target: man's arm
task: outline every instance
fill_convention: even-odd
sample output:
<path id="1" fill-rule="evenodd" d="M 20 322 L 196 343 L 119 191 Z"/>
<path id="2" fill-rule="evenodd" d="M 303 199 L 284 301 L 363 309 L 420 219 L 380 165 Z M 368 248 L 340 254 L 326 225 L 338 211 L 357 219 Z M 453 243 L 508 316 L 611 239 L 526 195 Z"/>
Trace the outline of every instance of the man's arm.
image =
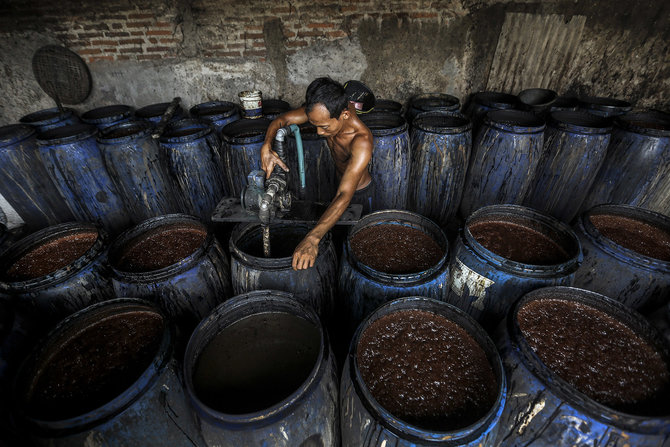
<path id="1" fill-rule="evenodd" d="M 314 228 L 309 232 L 296 248 L 293 255 L 292 266 L 294 270 L 305 269 L 313 266 L 318 254 L 318 246 L 321 239 L 336 223 L 346 210 L 355 192 L 361 178 L 366 171 L 372 155 L 372 141 L 364 136 L 357 136 L 352 142 L 352 156 L 342 177 L 335 197 L 321 217 Z"/>
<path id="2" fill-rule="evenodd" d="M 282 114 L 272 121 L 268 128 L 264 142 L 261 148 L 261 167 L 266 173 L 268 179 L 276 164 L 286 171 L 289 170 L 285 163 L 281 160 L 277 154 L 272 148 L 272 143 L 275 138 L 276 134 L 279 129 L 288 125 L 295 124 L 299 125 L 308 121 L 304 106 Z"/>

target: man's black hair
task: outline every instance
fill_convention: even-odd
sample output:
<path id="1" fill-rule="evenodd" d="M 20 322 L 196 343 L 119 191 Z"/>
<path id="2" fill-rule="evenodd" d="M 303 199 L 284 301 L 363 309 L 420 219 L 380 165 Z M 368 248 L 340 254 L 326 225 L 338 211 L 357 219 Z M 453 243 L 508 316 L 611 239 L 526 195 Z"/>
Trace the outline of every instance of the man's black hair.
<path id="1" fill-rule="evenodd" d="M 328 77 L 320 77 L 311 82 L 306 91 L 306 98 L 305 109 L 306 113 L 310 113 L 317 104 L 323 104 L 329 112 L 331 118 L 339 119 L 341 112 L 348 107 L 349 100 L 345 93 L 344 87 L 339 83 Z"/>

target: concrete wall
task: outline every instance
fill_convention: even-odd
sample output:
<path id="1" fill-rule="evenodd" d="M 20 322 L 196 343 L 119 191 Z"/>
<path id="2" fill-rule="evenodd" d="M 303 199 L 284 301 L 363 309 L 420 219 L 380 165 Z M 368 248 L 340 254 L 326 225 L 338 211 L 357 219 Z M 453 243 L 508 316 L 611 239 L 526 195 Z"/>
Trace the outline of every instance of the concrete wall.
<path id="1" fill-rule="evenodd" d="M 472 92 L 489 89 L 518 93 L 522 88 L 547 87 L 568 94 L 609 96 L 632 101 L 638 106 L 667 109 L 670 95 L 670 5 L 666 0 L 614 2 L 607 0 L 405 0 L 293 0 L 289 1 L 175 0 L 84 0 L 42 1 L 4 0 L 0 6 L 0 65 L 1 81 L 0 125 L 14 122 L 27 113 L 55 105 L 40 88 L 32 75 L 31 58 L 35 50 L 45 44 L 62 44 L 77 52 L 87 61 L 94 82 L 88 100 L 74 107 L 81 112 L 106 104 L 123 103 L 139 107 L 180 96 L 187 107 L 212 99 L 237 100 L 237 92 L 251 88 L 261 89 L 266 97 L 282 98 L 297 106 L 302 102 L 306 85 L 316 76 L 329 75 L 337 80 L 361 79 L 380 97 L 404 101 L 417 92 L 445 92 L 463 99 Z"/>

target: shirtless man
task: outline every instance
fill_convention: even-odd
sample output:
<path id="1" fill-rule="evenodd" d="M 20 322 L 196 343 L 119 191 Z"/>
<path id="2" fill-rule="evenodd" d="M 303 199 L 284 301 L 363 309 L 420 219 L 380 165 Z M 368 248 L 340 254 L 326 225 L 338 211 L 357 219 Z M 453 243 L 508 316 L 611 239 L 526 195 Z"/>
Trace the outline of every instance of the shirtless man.
<path id="1" fill-rule="evenodd" d="M 261 149 L 261 165 L 268 178 L 276 165 L 287 171 L 288 167 L 272 149 L 272 143 L 279 128 L 293 124 L 299 125 L 308 122 L 316 126 L 317 134 L 326 138 L 340 181 L 336 195 L 315 226 L 298 245 L 293 253 L 292 266 L 294 270 L 305 269 L 313 266 L 318 254 L 319 242 L 341 217 L 350 203 L 363 203 L 363 214 L 370 212 L 371 200 L 371 178 L 368 168 L 373 149 L 373 138 L 371 132 L 357 116 L 354 105 L 350 103 L 343 86 L 329 78 L 318 78 L 309 85 L 306 92 L 306 101 L 303 107 L 287 112 L 277 117 L 269 126 L 264 143 Z"/>

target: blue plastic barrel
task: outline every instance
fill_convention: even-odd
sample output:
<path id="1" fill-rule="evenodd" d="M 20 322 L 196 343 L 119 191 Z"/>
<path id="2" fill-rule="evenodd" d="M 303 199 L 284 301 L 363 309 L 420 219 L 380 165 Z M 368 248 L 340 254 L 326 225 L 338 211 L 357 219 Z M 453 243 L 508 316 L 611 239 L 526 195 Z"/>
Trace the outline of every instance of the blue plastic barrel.
<path id="1" fill-rule="evenodd" d="M 262 111 L 265 118 L 271 121 L 278 117 L 281 114 L 291 110 L 290 104 L 284 100 L 278 99 L 263 99 L 262 104 Z"/>
<path id="2" fill-rule="evenodd" d="M 518 97 L 514 95 L 500 92 L 490 91 L 485 91 L 472 94 L 468 102 L 464 107 L 463 113 L 470 118 L 473 124 L 473 137 L 477 135 L 479 128 L 484 120 L 486 115 L 489 111 L 496 110 L 516 109 L 520 106 Z"/>
<path id="3" fill-rule="evenodd" d="M 340 304 L 343 308 L 346 320 L 345 324 L 351 334 L 360 323 L 379 306 L 395 298 L 410 296 L 425 296 L 445 302 L 448 294 L 449 268 L 448 261 L 449 245 L 445 235 L 438 225 L 426 218 L 415 213 L 399 210 L 386 210 L 372 213 L 363 217 L 350 230 L 346 240 L 340 262 L 339 283 Z M 418 230 L 433 239 L 443 251 L 442 257 L 435 263 L 426 269 L 413 273 L 389 273 L 378 270 L 360 261 L 352 250 L 351 240 L 358 232 L 379 225 L 396 225 Z"/>
<path id="4" fill-rule="evenodd" d="M 184 361 L 184 381 L 206 443 L 210 446 L 264 446 L 283 447 L 306 446 L 336 447 L 340 445 L 338 417 L 338 384 L 335 363 L 326 332 L 314 311 L 302 305 L 288 293 L 267 290 L 253 292 L 232 298 L 215 309 L 196 329 L 188 344 Z M 225 355 L 231 355 L 232 360 L 224 361 Z"/>
<path id="5" fill-rule="evenodd" d="M 451 95 L 440 93 L 428 93 L 412 96 L 408 102 L 406 114 L 407 122 L 411 125 L 418 114 L 431 111 L 435 111 L 458 112 L 460 105 L 460 100 L 456 97 Z M 374 111 L 377 111 L 377 105 L 376 103 Z"/>
<path id="6" fill-rule="evenodd" d="M 454 218 L 460 205 L 472 143 L 471 122 L 460 114 L 436 111 L 419 114 L 414 120 L 411 138 L 412 158 L 408 203 L 409 209 L 429 218 L 444 227 Z"/>
<path id="7" fill-rule="evenodd" d="M 37 446 L 85 447 L 94 442 L 100 445 L 158 445 L 185 446 L 204 445 L 190 410 L 181 380 L 180 364 L 174 354 L 174 337 L 168 322 L 156 307 L 145 301 L 135 299 L 121 298 L 88 307 L 61 322 L 35 350 L 27 363 L 23 365 L 15 392 L 15 417 L 24 431 Z M 77 380 L 76 384 L 69 383 L 68 379 Z"/>
<path id="8" fill-rule="evenodd" d="M 77 124 L 57 128 L 38 134 L 37 142 L 40 156 L 44 163 L 50 176 L 61 195 L 72 210 L 77 220 L 97 223 L 113 234 L 123 231 L 130 223 L 130 217 L 126 211 L 124 203 L 107 171 L 100 151 L 96 141 L 97 130 L 93 125 Z"/>
<path id="9" fill-rule="evenodd" d="M 134 109 L 127 105 L 112 105 L 110 106 L 104 106 L 90 110 L 81 115 L 81 121 L 95 126 L 99 129 L 103 129 L 110 126 L 131 120 L 134 114 Z"/>
<path id="10" fill-rule="evenodd" d="M 375 101 L 374 108 L 371 110 L 374 112 L 378 112 L 393 113 L 397 114 L 402 115 L 402 111 L 403 105 L 399 102 L 389 99 L 376 99 Z"/>
<path id="11" fill-rule="evenodd" d="M 627 327 L 657 350 L 667 365 L 669 360 L 667 345 L 663 344 L 660 335 L 636 312 L 609 298 L 592 292 L 570 287 L 547 287 L 528 293 L 513 306 L 500 330 L 501 336 L 497 342 L 509 385 L 508 396 L 504 411 L 499 423 L 499 438 L 501 447 L 522 446 L 553 447 L 631 446 L 648 447 L 665 445 L 670 435 L 670 416 L 643 416 L 621 412 L 599 403 L 579 391 L 541 361 L 539 356 L 534 352 L 519 326 L 517 315 L 525 306 L 544 299 L 578 303 L 598 310 Z M 578 351 L 570 355 L 570 361 L 581 362 Z"/>
<path id="12" fill-rule="evenodd" d="M 161 153 L 157 140 L 152 137 L 153 123 L 142 121 L 122 123 L 105 129 L 98 134 L 97 141 L 107 169 L 116 188 L 123 200 L 133 222 L 137 223 L 154 216 L 178 212 L 181 208 L 177 198 L 172 189 L 172 182 L 168 175 L 168 165 L 163 153 Z"/>
<path id="13" fill-rule="evenodd" d="M 649 310 L 670 299 L 670 258 L 655 258 L 643 250 L 656 247 L 663 249 L 669 242 L 660 238 L 665 234 L 670 235 L 670 217 L 640 208 L 623 205 L 599 205 L 582 214 L 575 223 L 574 229 L 580 239 L 584 256 L 583 262 L 576 273 L 574 285 L 603 294 L 619 301 L 631 308 Z M 619 235 L 612 238 L 615 230 Z M 655 236 L 652 229 L 660 233 Z M 622 245 L 621 235 L 625 241 Z"/>
<path id="14" fill-rule="evenodd" d="M 206 226 L 194 217 L 181 214 L 172 214 L 149 219 L 129 229 L 114 240 L 109 249 L 109 260 L 112 270 L 111 280 L 115 293 L 119 296 L 128 296 L 146 299 L 159 305 L 165 315 L 174 321 L 183 332 L 180 337 L 187 337 L 195 326 L 219 304 L 232 295 L 229 260 L 223 248 Z"/>
<path id="15" fill-rule="evenodd" d="M 544 145 L 539 164 L 531 186 L 524 201 L 524 205 L 543 211 L 565 222 L 570 222 L 577 215 L 604 160 L 612 129 L 608 121 L 604 118 L 580 112 L 553 112 L 547 122 Z"/>
<path id="16" fill-rule="evenodd" d="M 335 196 L 339 185 L 339 181 L 332 156 L 326 138 L 318 135 L 314 126 L 310 124 L 305 124 L 299 127 L 303 146 L 305 177 L 305 184 L 304 197 L 300 187 L 299 166 L 295 135 L 291 134 L 288 139 L 287 162 L 289 169 L 289 182 L 288 187 L 295 197 L 312 202 L 331 202 Z"/>
<path id="17" fill-rule="evenodd" d="M 178 197 L 182 205 L 182 212 L 196 216 L 204 221 L 208 222 L 215 207 L 222 198 L 229 195 L 223 161 L 221 155 L 221 142 L 214 129 L 210 124 L 196 119 L 183 119 L 169 124 L 159 139 L 159 143 L 163 157 L 167 160 L 168 171 L 173 181 L 173 190 Z"/>
<path id="18" fill-rule="evenodd" d="M 361 324 L 351 342 L 340 385 L 340 412 L 343 446 L 375 447 L 380 446 L 413 447 L 423 447 L 443 445 L 456 446 L 469 446 L 496 445 L 498 425 L 507 397 L 507 383 L 500 358 L 493 342 L 480 325 L 462 311 L 446 303 L 423 297 L 408 297 L 394 300 L 378 308 Z M 357 353 L 363 332 L 382 317 L 390 316 L 408 310 L 417 310 L 431 313 L 445 318 L 465 331 L 484 352 L 495 377 L 496 398 L 490 409 L 477 420 L 468 426 L 448 431 L 436 431 L 410 424 L 393 415 L 376 400 L 361 375 Z M 395 336 L 411 339 L 412 334 L 395 334 Z"/>
<path id="19" fill-rule="evenodd" d="M 542 154 L 545 126 L 543 120 L 530 112 L 511 110 L 502 110 L 488 113 L 482 126 L 475 138 L 460 209 L 461 216 L 465 218 L 477 209 L 483 206 L 497 204 L 521 204 L 530 186 Z"/>
<path id="20" fill-rule="evenodd" d="M 34 230 L 62 222 L 73 220 L 71 209 L 55 187 L 37 151 L 36 132 L 33 128 L 25 125 L 9 125 L 0 127 L 0 193 L 16 211 L 29 229 Z"/>
<path id="21" fill-rule="evenodd" d="M 361 120 L 370 130 L 373 136 L 373 152 L 370 171 L 375 189 L 375 197 L 373 197 L 373 209 L 377 210 L 388 209 L 406 209 L 410 174 L 410 167 L 411 159 L 408 127 L 405 119 L 396 114 L 371 112 L 367 114 L 360 115 Z"/>
<path id="22" fill-rule="evenodd" d="M 330 232 L 319 242 L 319 253 L 312 268 L 294 271 L 292 265 L 293 251 L 311 228 L 307 225 L 297 224 L 276 223 L 270 225 L 271 257 L 264 257 L 261 224 L 243 224 L 236 226 L 232 233 L 229 244 L 231 256 L 231 275 L 234 295 L 238 295 L 256 290 L 268 289 L 285 291 L 292 293 L 295 299 L 315 310 L 324 321 L 332 316 L 336 300 L 337 274 L 337 259 Z"/>
<path id="23" fill-rule="evenodd" d="M 230 196 L 239 197 L 242 191 L 247 184 L 247 175 L 252 171 L 261 169 L 260 152 L 270 121 L 263 118 L 251 120 L 245 119 L 236 121 L 225 126 L 221 132 L 223 143 L 224 163 L 231 183 Z"/>
<path id="24" fill-rule="evenodd" d="M 210 122 L 215 128 L 217 135 L 220 135 L 222 129 L 229 123 L 239 120 L 240 118 L 239 106 L 234 103 L 226 101 L 210 101 L 193 106 L 190 110 L 190 115 L 195 118 Z"/>
<path id="25" fill-rule="evenodd" d="M 582 260 L 582 255 L 579 240 L 570 227 L 546 214 L 525 207 L 513 205 L 494 205 L 479 209 L 468 217 L 454 244 L 450 267 L 450 291 L 448 302 L 462 309 L 488 329 L 494 327 L 505 315 L 512 303 L 525 293 L 537 288 L 554 285 L 572 285 L 577 270 Z M 475 237 L 477 225 L 484 229 L 491 224 L 503 224 L 516 225 L 518 241 L 510 245 L 523 247 L 524 239 L 536 233 L 548 239 L 556 252 L 545 252 L 551 257 L 537 257 L 540 249 L 530 244 L 524 257 L 513 259 L 506 253 L 496 253 L 488 242 Z"/>
<path id="26" fill-rule="evenodd" d="M 172 102 L 164 102 L 162 103 L 158 103 L 145 106 L 135 111 L 135 118 L 142 120 L 157 124 L 161 121 L 163 115 L 167 110 L 171 103 Z M 169 122 L 177 121 L 186 117 L 186 111 L 178 104 Z"/>
<path id="27" fill-rule="evenodd" d="M 670 216 L 670 119 L 668 115 L 655 112 L 629 113 L 614 119 L 614 127 L 604 162 L 582 207 L 585 210 L 599 204 L 608 203 L 619 203 L 646 208 Z"/>
<path id="28" fill-rule="evenodd" d="M 614 98 L 589 96 L 589 97 L 580 98 L 580 109 L 592 114 L 609 118 L 626 114 L 632 110 L 632 105 L 630 102 Z"/>
<path id="29" fill-rule="evenodd" d="M 76 124 L 81 122 L 76 112 L 70 108 L 63 108 L 62 110 L 58 108 L 49 108 L 28 114 L 20 118 L 20 123 L 26 124 L 36 128 L 38 131 L 42 132 L 54 128 L 72 124 Z"/>
<path id="30" fill-rule="evenodd" d="M 0 266 L 0 295 L 13 297 L 21 309 L 36 319 L 46 322 L 47 326 L 91 304 L 114 297 L 109 279 L 110 273 L 107 264 L 108 233 L 92 224 L 79 222 L 60 224 L 45 228 L 23 238 L 13 244 L 4 252 Z"/>

